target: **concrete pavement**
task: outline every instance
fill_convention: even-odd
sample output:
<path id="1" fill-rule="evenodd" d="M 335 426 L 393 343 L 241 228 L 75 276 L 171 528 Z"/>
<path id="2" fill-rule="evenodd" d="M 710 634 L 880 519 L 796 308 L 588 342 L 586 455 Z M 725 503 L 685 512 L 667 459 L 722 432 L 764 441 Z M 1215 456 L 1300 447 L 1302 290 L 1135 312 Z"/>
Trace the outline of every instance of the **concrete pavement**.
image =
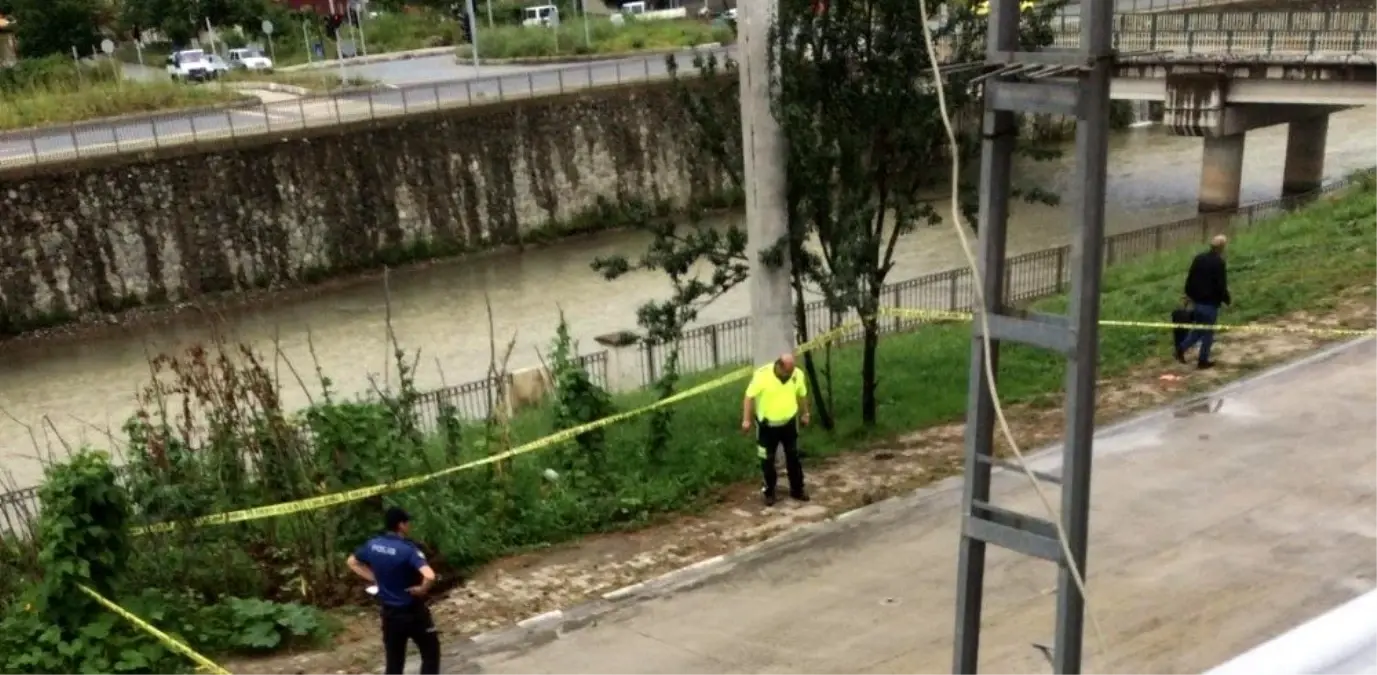
<path id="1" fill-rule="evenodd" d="M 1086 672 L 1201 672 L 1375 587 L 1377 508 L 1374 501 L 1377 390 L 1374 340 L 1341 346 L 1186 404 L 1103 430 L 1097 439 L 1089 571 L 1090 605 L 1104 628 L 1108 654 L 1100 654 L 1093 634 L 1086 637 Z M 684 576 L 678 592 L 649 593 L 642 601 L 603 602 L 602 612 L 573 609 L 560 618 L 534 618 L 521 633 L 481 637 L 446 659 L 451 672 L 519 673 L 950 672 L 960 486 L 959 478 L 911 496 L 882 503 Z M 1049 666 L 1031 643 L 1050 644 L 1054 628 L 1055 568 L 993 548 L 988 561 L 981 668 L 986 672 L 1048 672 Z M 1041 516 L 1040 507 L 1022 475 L 1000 473 L 995 480 L 996 503 Z M 1043 453 L 1033 462 L 1038 469 L 1057 473 L 1059 456 Z"/>

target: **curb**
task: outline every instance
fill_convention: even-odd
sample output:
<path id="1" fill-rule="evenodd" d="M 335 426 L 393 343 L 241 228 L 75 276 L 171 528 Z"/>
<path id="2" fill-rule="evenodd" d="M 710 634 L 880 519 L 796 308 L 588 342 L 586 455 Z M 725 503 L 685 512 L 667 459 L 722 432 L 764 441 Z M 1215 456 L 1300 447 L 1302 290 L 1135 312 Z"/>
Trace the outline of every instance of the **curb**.
<path id="1" fill-rule="evenodd" d="M 365 65 L 445 55 L 454 52 L 455 46 L 445 46 L 364 56 L 358 56 L 345 60 L 345 65 Z M 277 70 L 286 72 L 299 71 L 306 71 L 330 67 L 338 67 L 339 63 L 337 59 L 327 59 L 327 60 L 278 68 Z"/>
<path id="2" fill-rule="evenodd" d="M 716 42 L 665 49 L 641 50 L 623 52 L 592 54 L 578 54 L 538 57 L 522 57 L 491 59 L 479 58 L 479 65 L 548 65 L 552 66 L 563 65 L 576 65 L 584 63 L 661 56 L 703 50 L 718 50 L 731 46 Z M 471 56 L 456 53 L 455 60 L 458 65 L 472 65 Z"/>
<path id="3" fill-rule="evenodd" d="M 306 96 L 318 93 L 304 87 L 273 82 L 259 81 L 235 81 L 227 85 L 239 91 L 252 90 L 258 90 L 290 94 L 298 96 Z"/>
<path id="4" fill-rule="evenodd" d="M 652 579 L 616 589 L 569 608 L 550 611 L 519 621 L 512 627 L 481 633 L 446 651 L 442 656 L 451 663 L 446 672 L 482 673 L 474 660 L 486 656 L 528 649 L 559 639 L 562 634 L 595 624 L 599 619 L 643 601 L 698 587 L 729 573 L 741 565 L 769 554 L 785 553 L 809 543 L 816 537 L 858 527 L 862 516 L 901 516 L 915 504 L 942 493 L 961 488 L 963 476 L 958 474 L 906 493 L 809 523 L 729 553 L 712 557 L 666 573 Z M 1313 364 L 1329 360 L 1347 351 L 1377 344 L 1377 339 L 1364 337 L 1329 346 L 1300 358 L 1234 381 L 1199 396 L 1170 403 L 1096 430 L 1096 439 L 1116 436 L 1165 416 L 1204 397 L 1218 397 Z M 1048 470 L 1050 464 L 1060 465 L 1061 444 L 1054 443 L 1025 454 L 1028 468 Z M 1009 468 L 994 467 L 994 475 L 1017 473 Z"/>

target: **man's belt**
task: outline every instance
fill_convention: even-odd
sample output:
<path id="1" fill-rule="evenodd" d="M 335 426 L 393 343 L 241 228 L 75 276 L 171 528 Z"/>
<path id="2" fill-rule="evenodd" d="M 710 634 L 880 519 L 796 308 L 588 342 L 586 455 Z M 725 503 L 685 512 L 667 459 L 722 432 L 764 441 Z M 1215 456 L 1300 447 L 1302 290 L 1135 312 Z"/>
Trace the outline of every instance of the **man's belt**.
<path id="1" fill-rule="evenodd" d="M 797 417 L 797 413 L 783 420 L 778 422 L 761 418 L 757 420 L 760 425 L 767 427 L 775 428 L 791 426 L 795 421 Z"/>

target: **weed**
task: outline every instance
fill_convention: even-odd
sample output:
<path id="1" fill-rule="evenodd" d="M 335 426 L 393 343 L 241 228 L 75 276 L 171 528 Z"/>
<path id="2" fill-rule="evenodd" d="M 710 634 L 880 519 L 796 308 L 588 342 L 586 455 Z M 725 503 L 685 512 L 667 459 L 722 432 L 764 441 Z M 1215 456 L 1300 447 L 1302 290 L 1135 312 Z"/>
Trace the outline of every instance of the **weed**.
<path id="1" fill-rule="evenodd" d="M 732 41 L 731 29 L 694 20 L 628 21 L 619 26 L 604 18 L 588 18 L 586 40 L 583 20 L 566 19 L 556 27 L 497 26 L 492 28 L 480 28 L 477 35 L 480 57 L 491 59 L 549 57 L 571 54 L 613 54 L 644 50 L 675 49 L 710 43 L 727 43 Z M 469 45 L 459 47 L 460 56 L 468 58 L 471 54 Z"/>

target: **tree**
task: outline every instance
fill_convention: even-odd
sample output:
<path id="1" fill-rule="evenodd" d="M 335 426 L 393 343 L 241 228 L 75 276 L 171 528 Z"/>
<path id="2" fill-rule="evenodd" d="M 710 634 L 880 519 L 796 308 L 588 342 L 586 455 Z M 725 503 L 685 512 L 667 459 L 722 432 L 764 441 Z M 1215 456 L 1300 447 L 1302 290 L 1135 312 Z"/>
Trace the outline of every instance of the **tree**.
<path id="1" fill-rule="evenodd" d="M 56 54 L 70 55 L 74 46 L 82 55 L 87 55 L 101 40 L 102 3 L 98 0 L 11 0 L 11 9 L 16 25 L 16 34 L 20 54 L 26 58 L 41 57 Z"/>
<path id="2" fill-rule="evenodd" d="M 121 11 L 121 24 L 126 30 L 156 28 L 176 46 L 185 46 L 205 28 L 207 22 L 218 28 L 240 25 L 254 30 L 270 14 L 275 18 L 281 15 L 281 11 L 272 3 L 267 0 L 123 0 Z"/>
<path id="3" fill-rule="evenodd" d="M 780 0 L 779 13 L 770 31 L 771 103 L 786 140 L 786 218 L 789 235 L 766 250 L 767 264 L 791 256 L 799 342 L 806 341 L 805 291 L 819 293 L 834 316 L 854 311 L 863 323 L 861 403 L 865 424 L 876 423 L 878 379 L 876 369 L 882 289 L 889 279 L 899 238 L 918 227 L 942 224 L 942 207 L 927 196 L 950 180 L 946 136 L 931 79 L 931 64 L 916 7 L 908 0 Z M 714 107 L 713 87 L 735 87 L 735 64 L 698 60 L 702 77 L 692 82 L 676 78 L 676 88 L 699 136 L 699 145 L 712 155 L 726 179 L 741 185 L 740 108 Z M 700 260 L 714 267 L 745 264 L 745 237 L 737 226 L 713 237 L 683 235 L 671 226 L 645 224 L 655 238 L 635 268 L 664 270 L 674 281 Z M 986 23 L 967 7 L 956 6 L 939 21 L 939 1 L 925 0 L 934 23 L 932 39 L 941 43 L 939 66 L 982 62 Z M 978 108 L 981 92 L 973 78 L 983 72 L 978 68 L 951 68 L 944 74 L 948 104 L 958 131 L 958 150 L 965 166 L 974 166 L 979 146 Z M 1050 18 L 1060 5 L 1048 2 L 1022 16 L 1020 40 L 1028 50 L 1051 43 Z M 745 276 L 715 273 L 695 301 L 722 295 Z M 973 222 L 978 202 L 974 187 L 962 181 L 960 210 Z M 1020 150 L 1039 160 L 1056 155 L 1026 144 Z M 1020 194 L 1030 200 L 1049 201 L 1055 198 L 1034 189 Z M 804 361 L 811 380 L 818 381 L 811 357 Z M 815 399 L 822 405 L 823 386 L 814 386 Z M 688 301 L 677 291 L 667 305 Z"/>
<path id="4" fill-rule="evenodd" d="M 702 308 L 746 279 L 748 268 L 745 231 L 735 224 L 713 230 L 702 227 L 696 217 L 703 204 L 690 205 L 690 217 L 687 225 L 673 220 L 641 220 L 632 224 L 650 232 L 654 238 L 644 254 L 632 264 L 623 255 L 600 259 L 593 266 L 610 281 L 633 269 L 666 272 L 676 290 L 668 300 L 650 302 L 638 309 L 638 321 L 653 342 L 669 346 L 666 366 L 677 365 L 677 341 Z M 704 160 L 720 172 L 729 201 L 742 194 L 744 178 L 740 110 L 738 104 L 737 64 L 731 59 L 720 60 L 713 54 L 695 56 L 692 66 L 699 77 L 681 80 L 677 61 L 672 55 L 667 57 L 667 66 L 672 76 L 675 98 L 689 122 L 687 128 Z M 808 341 L 803 282 L 795 270 L 793 281 L 798 342 Z M 828 430 L 833 426 L 827 387 L 811 387 L 818 423 Z M 662 398 L 671 395 L 678 375 L 667 367 L 655 384 Z M 769 264 L 779 264 L 788 246 L 801 246 L 801 241 L 787 241 L 772 247 L 767 255 Z M 811 382 L 819 382 L 811 352 L 804 357 L 804 365 Z M 652 447 L 656 442 L 655 428 L 667 423 L 668 412 L 661 418 L 652 418 Z M 691 271 L 701 262 L 708 268 L 707 279 Z"/>
<path id="5" fill-rule="evenodd" d="M 788 199 L 795 265 L 804 279 L 820 289 L 829 308 L 835 312 L 855 311 L 863 325 L 862 414 L 866 425 L 876 423 L 878 378 L 876 368 L 882 291 L 893 268 L 898 239 L 918 227 L 942 223 L 941 209 L 927 195 L 950 180 L 950 151 L 931 74 L 933 67 L 920 18 L 911 0 L 783 0 L 769 35 L 772 110 L 779 121 L 787 146 Z M 940 45 L 938 67 L 982 62 L 986 23 L 966 8 L 954 7 L 945 20 L 934 21 L 930 38 Z M 975 157 L 979 147 L 978 124 L 963 124 L 980 105 L 980 91 L 973 80 L 981 69 L 949 69 L 944 76 L 947 105 L 958 131 L 957 150 L 963 161 Z M 1020 29 L 1026 49 L 1051 43 L 1048 21 L 1055 7 L 1048 5 L 1025 16 Z M 961 209 L 967 221 L 975 220 L 977 201 L 973 188 L 963 185 Z M 928 18 L 939 17 L 943 3 L 938 0 L 926 1 Z M 1044 194 L 1029 192 L 1029 198 L 1046 199 Z M 812 238 L 817 248 L 799 245 Z"/>

